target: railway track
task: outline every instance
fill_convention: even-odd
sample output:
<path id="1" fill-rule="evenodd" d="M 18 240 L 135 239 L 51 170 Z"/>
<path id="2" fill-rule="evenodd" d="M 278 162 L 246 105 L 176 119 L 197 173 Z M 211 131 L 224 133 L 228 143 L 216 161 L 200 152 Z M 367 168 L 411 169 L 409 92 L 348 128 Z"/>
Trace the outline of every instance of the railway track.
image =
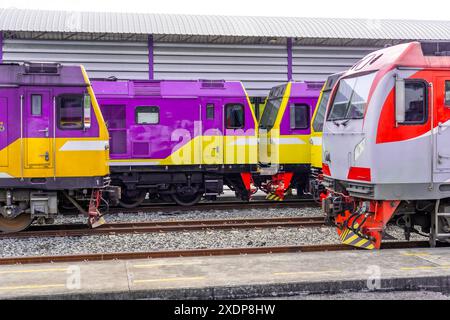
<path id="1" fill-rule="evenodd" d="M 138 213 L 150 211 L 155 212 L 175 212 L 198 211 L 212 210 L 255 209 L 280 208 L 284 207 L 289 208 L 319 207 L 319 204 L 313 200 L 289 200 L 281 202 L 268 201 L 264 200 L 258 200 L 256 201 L 247 202 L 237 201 L 226 201 L 204 202 L 191 206 L 185 207 L 169 203 L 157 203 L 159 204 L 146 203 L 139 207 L 127 209 L 127 208 L 116 207 L 110 208 L 108 214 L 127 213 Z"/>
<path id="2" fill-rule="evenodd" d="M 209 249 L 198 249 L 186 250 L 164 251 L 142 252 L 120 253 L 86 254 L 74 255 L 52 256 L 17 257 L 5 258 L 0 258 L 0 265 L 23 264 L 55 263 L 70 262 L 97 261 L 120 260 L 159 258 L 190 257 L 235 255 L 252 254 L 296 253 L 305 252 L 345 251 L 356 250 L 364 250 L 341 244 L 326 244 L 324 245 L 312 245 L 292 246 L 270 247 L 225 248 Z M 383 244 L 382 249 L 408 249 L 429 247 L 428 241 L 413 241 L 411 242 L 388 242 Z"/>
<path id="3" fill-rule="evenodd" d="M 28 229 L 19 233 L 0 234 L 0 238 L 20 238 L 43 237 L 52 237 L 83 236 L 109 234 L 124 234 L 139 233 L 166 232 L 195 231 L 209 229 L 215 230 L 236 229 L 271 228 L 284 227 L 319 227 L 325 225 L 325 217 L 290 217 L 288 218 L 263 218 L 241 219 L 211 220 L 193 220 L 171 221 L 138 222 L 132 223 L 115 223 L 107 224 L 95 229 L 89 228 L 87 225 L 81 224 L 32 226 Z"/>

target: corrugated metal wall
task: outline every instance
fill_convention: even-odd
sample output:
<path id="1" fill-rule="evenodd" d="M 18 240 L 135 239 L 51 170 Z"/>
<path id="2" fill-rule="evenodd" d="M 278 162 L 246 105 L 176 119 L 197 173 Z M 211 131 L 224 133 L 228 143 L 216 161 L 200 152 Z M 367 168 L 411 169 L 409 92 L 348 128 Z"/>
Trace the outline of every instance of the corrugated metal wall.
<path id="1" fill-rule="evenodd" d="M 231 45 L 215 44 L 169 43 L 154 43 L 154 79 L 206 79 L 239 80 L 243 82 L 250 96 L 265 96 L 271 87 L 287 81 L 287 50 L 285 45 L 243 45 L 235 44 Z"/>
<path id="2" fill-rule="evenodd" d="M 311 81 L 325 81 L 328 75 L 347 70 L 363 57 L 373 51 L 374 51 L 380 48 L 358 47 L 353 47 L 301 46 L 293 46 L 293 78 L 298 81 L 302 80 Z"/>
<path id="3" fill-rule="evenodd" d="M 286 45 L 228 44 L 173 43 L 157 42 L 153 46 L 153 79 L 212 79 L 239 80 L 243 82 L 250 96 L 265 97 L 271 88 L 288 80 L 288 51 Z M 3 62 L 28 61 L 53 61 L 72 64 L 84 64 L 91 78 L 100 78 L 115 76 L 121 79 L 149 79 L 149 61 L 148 42 L 122 41 L 32 40 L 5 39 L 3 43 Z M 346 70 L 364 56 L 377 48 L 360 47 L 294 46 L 292 52 L 292 70 L 294 80 L 325 80 L 330 74 Z"/>
<path id="4" fill-rule="evenodd" d="M 59 62 L 69 64 L 83 64 L 91 78 L 102 78 L 113 76 L 124 79 L 148 79 L 148 42 L 142 42 L 97 41 L 71 41 L 37 40 L 25 40 L 5 39 L 3 45 L 3 62 L 31 61 L 46 61 Z"/>

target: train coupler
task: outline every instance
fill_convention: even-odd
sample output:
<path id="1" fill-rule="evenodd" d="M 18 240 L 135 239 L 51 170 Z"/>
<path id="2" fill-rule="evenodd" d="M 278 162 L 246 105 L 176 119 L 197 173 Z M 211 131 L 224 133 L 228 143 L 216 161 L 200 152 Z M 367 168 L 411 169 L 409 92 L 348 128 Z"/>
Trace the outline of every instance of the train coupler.
<path id="1" fill-rule="evenodd" d="M 276 201 L 283 201 L 289 189 L 293 175 L 293 173 L 280 173 L 272 176 L 272 181 L 267 183 L 264 190 L 267 194 L 266 199 Z"/>
<path id="2" fill-rule="evenodd" d="M 89 204 L 88 215 L 88 222 L 91 227 L 92 228 L 96 228 L 106 223 L 106 222 L 102 215 L 100 214 L 99 209 L 102 199 L 102 191 L 100 190 L 93 190 Z"/>

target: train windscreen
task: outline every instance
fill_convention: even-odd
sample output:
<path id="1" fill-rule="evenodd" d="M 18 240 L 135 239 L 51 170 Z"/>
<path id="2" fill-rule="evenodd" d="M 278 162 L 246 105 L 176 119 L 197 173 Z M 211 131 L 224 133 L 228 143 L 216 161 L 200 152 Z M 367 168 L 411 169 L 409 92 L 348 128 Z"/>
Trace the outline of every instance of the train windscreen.
<path id="1" fill-rule="evenodd" d="M 377 73 L 371 73 L 361 76 L 341 79 L 338 84 L 338 88 L 328 116 L 328 121 L 363 119 L 365 112 L 370 89 Z"/>
<path id="2" fill-rule="evenodd" d="M 332 90 L 328 90 L 323 92 L 321 98 L 320 103 L 319 103 L 317 112 L 313 121 L 313 128 L 315 132 L 321 132 L 323 131 L 323 127 L 326 110 L 330 96 Z"/>
<path id="3" fill-rule="evenodd" d="M 260 122 L 260 128 L 270 130 L 274 125 L 281 105 L 286 87 L 285 85 L 281 86 L 275 87 L 271 90 Z"/>

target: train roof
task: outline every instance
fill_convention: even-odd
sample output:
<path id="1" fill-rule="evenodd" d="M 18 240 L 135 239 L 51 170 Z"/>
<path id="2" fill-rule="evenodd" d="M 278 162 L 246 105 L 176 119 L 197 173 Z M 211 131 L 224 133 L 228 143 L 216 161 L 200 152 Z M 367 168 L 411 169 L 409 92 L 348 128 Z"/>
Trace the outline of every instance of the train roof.
<path id="1" fill-rule="evenodd" d="M 26 63 L 8 63 L 0 64 L 0 84 L 4 86 L 18 86 L 25 85 L 29 86 L 33 85 L 62 86 L 88 86 L 83 75 L 81 66 L 73 65 L 64 65 L 57 63 L 24 62 Z"/>
<path id="2" fill-rule="evenodd" d="M 204 96 L 211 97 L 231 97 L 246 96 L 245 90 L 241 82 L 237 81 L 207 80 L 117 80 L 93 79 L 91 83 L 97 96 L 146 97 L 154 96 L 163 97 L 200 97 Z"/>
<path id="3" fill-rule="evenodd" d="M 300 81 L 298 82 L 294 81 L 293 83 L 292 81 L 291 93 L 291 97 L 317 97 L 319 96 L 321 91 L 324 84 L 324 82 Z"/>
<path id="4" fill-rule="evenodd" d="M 450 69 L 450 43 L 428 42 L 411 42 L 381 49 L 368 55 L 355 64 L 355 65 L 344 74 L 346 76 L 362 72 L 369 72 L 391 67 L 399 67 L 425 69 L 426 68 Z"/>

